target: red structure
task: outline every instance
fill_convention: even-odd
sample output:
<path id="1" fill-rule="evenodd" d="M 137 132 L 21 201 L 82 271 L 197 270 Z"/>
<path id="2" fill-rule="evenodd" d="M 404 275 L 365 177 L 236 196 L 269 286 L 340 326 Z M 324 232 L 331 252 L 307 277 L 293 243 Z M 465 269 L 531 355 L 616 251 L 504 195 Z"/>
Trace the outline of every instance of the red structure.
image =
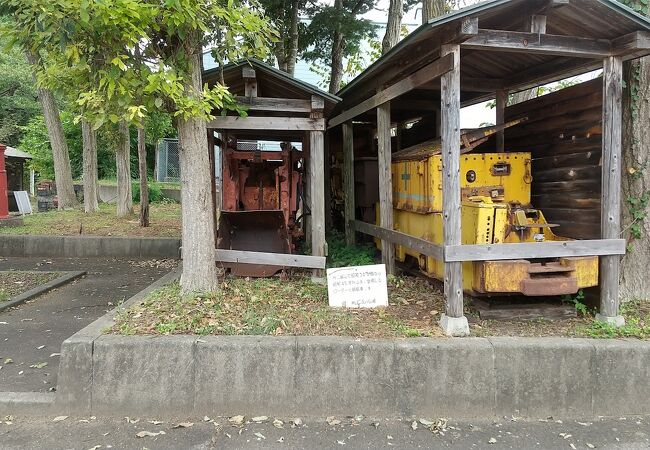
<path id="1" fill-rule="evenodd" d="M 8 218 L 8 196 L 7 177 L 5 165 L 5 154 L 6 146 L 0 143 L 0 219 L 4 219 Z"/>

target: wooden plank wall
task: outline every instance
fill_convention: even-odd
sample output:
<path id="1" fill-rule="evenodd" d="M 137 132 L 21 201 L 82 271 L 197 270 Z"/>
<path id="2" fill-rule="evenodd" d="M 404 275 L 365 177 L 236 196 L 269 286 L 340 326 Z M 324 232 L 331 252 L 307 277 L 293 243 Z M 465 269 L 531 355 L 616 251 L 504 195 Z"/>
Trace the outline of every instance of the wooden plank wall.
<path id="1" fill-rule="evenodd" d="M 602 77 L 506 108 L 505 115 L 506 122 L 525 115 L 529 118 L 526 123 L 507 130 L 505 134 L 506 151 L 526 151 L 532 153 L 532 204 L 543 212 L 549 222 L 559 224 L 555 231 L 558 235 L 582 239 L 600 239 L 601 173 L 602 137 Z"/>

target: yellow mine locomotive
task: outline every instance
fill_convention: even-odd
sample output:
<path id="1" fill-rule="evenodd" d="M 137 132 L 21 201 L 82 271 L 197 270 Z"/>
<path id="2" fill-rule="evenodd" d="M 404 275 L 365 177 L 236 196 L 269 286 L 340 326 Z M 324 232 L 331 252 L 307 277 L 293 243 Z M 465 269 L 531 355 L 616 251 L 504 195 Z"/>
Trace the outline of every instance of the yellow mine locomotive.
<path id="1" fill-rule="evenodd" d="M 462 244 L 488 244 L 557 241 L 569 240 L 552 233 L 553 224 L 548 224 L 542 212 L 531 206 L 531 154 L 523 152 L 511 153 L 478 153 L 472 151 L 475 146 L 486 141 L 488 136 L 496 131 L 496 127 L 463 132 L 461 151 L 460 172 L 462 204 Z M 583 288 L 598 285 L 598 257 L 554 258 L 548 259 L 463 262 L 464 290 L 473 295 L 521 294 L 531 296 L 572 294 Z M 395 230 L 436 243 L 443 243 L 442 222 L 442 164 L 439 141 L 431 141 L 394 153 L 392 163 L 392 174 Z M 403 262 L 408 258 L 415 259 L 422 273 L 437 279 L 443 279 L 444 269 L 442 262 L 402 246 L 396 246 L 396 259 Z"/>

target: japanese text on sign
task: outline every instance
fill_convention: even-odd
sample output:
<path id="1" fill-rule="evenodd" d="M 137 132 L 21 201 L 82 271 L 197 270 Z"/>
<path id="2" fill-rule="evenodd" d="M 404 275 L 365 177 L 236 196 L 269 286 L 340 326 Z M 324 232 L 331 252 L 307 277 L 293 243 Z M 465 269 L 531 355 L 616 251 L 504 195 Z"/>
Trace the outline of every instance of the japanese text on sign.
<path id="1" fill-rule="evenodd" d="M 385 265 L 380 264 L 378 265 L 358 266 L 328 269 L 327 274 L 329 305 L 333 307 L 360 308 L 370 308 L 388 306 L 388 298 Z"/>

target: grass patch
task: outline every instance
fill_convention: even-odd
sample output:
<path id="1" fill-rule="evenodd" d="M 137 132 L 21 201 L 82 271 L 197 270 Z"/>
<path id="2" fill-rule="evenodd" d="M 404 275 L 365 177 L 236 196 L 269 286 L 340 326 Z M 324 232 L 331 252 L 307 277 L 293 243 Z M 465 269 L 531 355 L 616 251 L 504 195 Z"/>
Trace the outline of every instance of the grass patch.
<path id="1" fill-rule="evenodd" d="M 82 207 L 68 210 L 54 210 L 46 212 L 35 212 L 31 215 L 24 216 L 24 222 L 23 226 L 3 228 L 2 233 L 9 234 L 40 235 L 81 235 L 118 236 L 147 236 L 176 237 L 180 236 L 181 223 L 180 204 L 170 203 L 150 204 L 150 218 L 151 226 L 146 228 L 139 227 L 138 215 L 139 205 L 134 205 L 134 212 L 132 216 L 120 219 L 116 218 L 116 205 L 100 204 L 100 210 L 95 213 L 85 213 Z"/>
<path id="2" fill-rule="evenodd" d="M 627 338 L 650 339 L 650 303 L 646 301 L 634 300 L 622 304 L 620 308 L 620 313 L 625 319 L 625 325 L 621 327 L 617 327 L 601 322 L 593 320 L 589 326 L 583 327 L 577 331 L 587 337 L 596 338 Z"/>
<path id="3" fill-rule="evenodd" d="M 346 245 L 344 233 L 335 232 L 327 236 L 328 252 L 327 267 L 330 268 L 367 265 L 375 264 L 375 256 L 377 252 L 376 247 L 371 243 L 359 243 L 355 246 L 351 247 Z"/>
<path id="4" fill-rule="evenodd" d="M 0 302 L 7 301 L 20 294 L 57 278 L 61 274 L 54 272 L 29 272 L 9 271 L 7 272 L 0 272 Z"/>
<path id="5" fill-rule="evenodd" d="M 282 280 L 278 278 L 256 279 L 227 278 L 222 282 L 220 292 L 208 295 L 181 297 L 178 283 L 171 284 L 151 294 L 140 304 L 120 313 L 111 332 L 128 335 L 137 334 L 253 335 L 330 335 L 381 338 L 431 336 L 441 336 L 436 317 L 442 306 L 441 293 L 424 281 L 417 279 L 392 278 L 389 284 L 389 308 L 369 310 L 358 310 L 329 308 L 327 301 L 327 291 L 325 286 L 313 283 L 308 278 L 298 275 L 289 280 Z"/>

